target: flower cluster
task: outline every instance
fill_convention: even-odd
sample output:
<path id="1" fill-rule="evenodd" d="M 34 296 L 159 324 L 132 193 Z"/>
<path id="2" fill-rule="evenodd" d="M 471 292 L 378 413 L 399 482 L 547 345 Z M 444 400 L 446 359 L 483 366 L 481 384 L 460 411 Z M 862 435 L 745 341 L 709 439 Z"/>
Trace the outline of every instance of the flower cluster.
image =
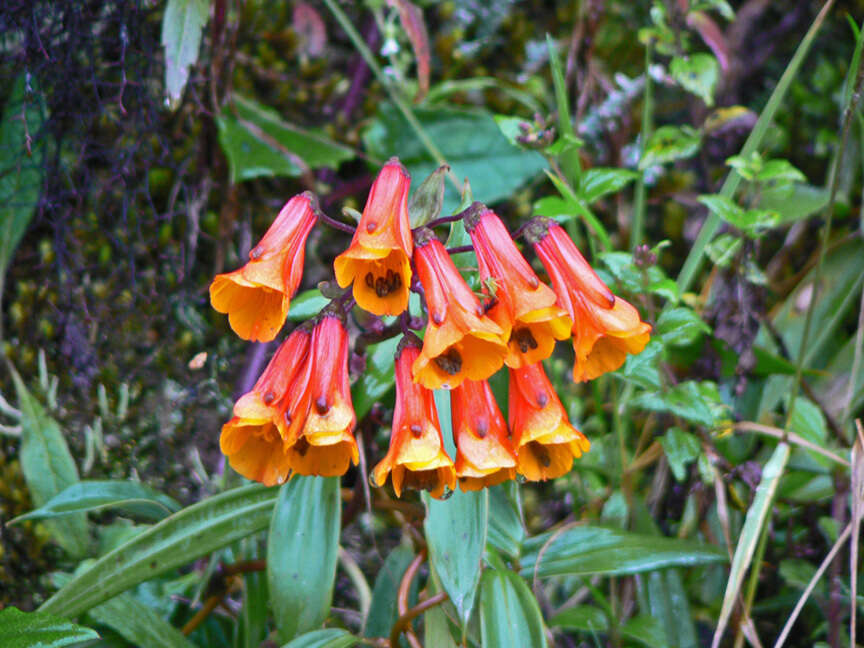
<path id="1" fill-rule="evenodd" d="M 533 219 L 524 230 L 552 284 L 544 283 L 518 249 L 506 227 L 494 212 L 478 202 L 460 213 L 475 254 L 482 293 L 473 292 L 431 227 L 435 221 L 412 230 L 408 212 L 409 174 L 395 157 L 383 167 L 374 183 L 350 245 L 334 262 L 335 280 L 344 291 L 315 318 L 297 328 L 286 337 L 251 391 L 235 402 L 232 419 L 223 426 L 219 445 L 234 469 L 246 477 L 273 486 L 295 474 L 336 476 L 360 460 L 349 381 L 350 343 L 346 317 L 355 306 L 376 316 L 398 316 L 398 325 L 384 328 L 402 336 L 394 360 L 396 398 L 388 453 L 372 470 L 372 483 L 383 487 L 389 478 L 398 497 L 404 489 L 424 489 L 437 498 L 454 489 L 475 490 L 521 476 L 534 482 L 563 476 L 590 445 L 584 435 L 572 425 L 541 364 L 552 354 L 556 341 L 572 338 L 575 355 L 573 379 L 582 382 L 621 367 L 628 354 L 640 353 L 649 340 L 650 328 L 632 305 L 611 293 L 560 226 L 544 218 Z M 213 308 L 228 315 L 231 328 L 244 340 L 271 341 L 281 331 L 302 275 L 306 240 L 316 222 L 326 218 L 309 192 L 290 199 L 240 270 L 216 276 L 209 290 Z M 446 452 L 432 390 L 449 389 L 455 461 Z M 509 376 L 508 415 L 506 421 L 486 380 L 506 365 Z M 409 316 L 409 292 L 421 294 L 425 318 Z M 412 330 L 424 329 L 422 341 Z"/>

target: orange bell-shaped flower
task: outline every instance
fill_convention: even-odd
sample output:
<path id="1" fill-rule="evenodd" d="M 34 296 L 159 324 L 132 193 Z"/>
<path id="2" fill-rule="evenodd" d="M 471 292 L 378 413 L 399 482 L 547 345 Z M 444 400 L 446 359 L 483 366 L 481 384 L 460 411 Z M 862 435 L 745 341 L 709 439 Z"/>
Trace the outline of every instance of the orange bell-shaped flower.
<path id="1" fill-rule="evenodd" d="M 518 369 L 510 369 L 509 406 L 509 417 L 512 433 L 512 442 L 517 454 L 517 472 L 530 481 L 553 479 L 567 473 L 571 468 L 574 457 L 579 457 L 590 449 L 590 444 L 586 437 L 570 423 L 562 405 L 547 377 L 541 362 Z"/>
<path id="2" fill-rule="evenodd" d="M 307 365 L 294 390 L 289 390 L 280 424 L 285 441 L 289 464 L 296 473 L 306 475 L 335 476 L 344 474 L 352 461 L 356 465 L 359 460 L 359 451 L 353 434 L 356 418 L 351 399 L 348 371 L 348 336 L 341 318 L 334 312 L 325 310 L 313 329 Z"/>
<path id="3" fill-rule="evenodd" d="M 553 290 L 539 280 L 536 274 L 517 248 L 504 225 L 495 213 L 479 203 L 475 203 L 463 221 L 471 237 L 478 262 L 480 277 L 488 293 L 490 283 L 494 288 L 493 304 L 486 314 L 504 330 L 509 349 L 505 362 L 509 367 L 517 368 L 543 360 L 551 355 L 556 341 L 569 338 L 573 322 L 565 311 L 556 304 L 557 298 Z"/>
<path id="4" fill-rule="evenodd" d="M 573 343 L 575 354 L 573 377 L 576 382 L 590 380 L 622 366 L 628 353 L 636 354 L 642 351 L 650 339 L 650 325 L 642 321 L 636 308 L 626 301 L 614 295 L 597 275 L 562 228 L 547 219 L 536 219 L 529 227 L 527 234 L 550 277 L 561 306 L 569 313 L 573 321 Z"/>
<path id="5" fill-rule="evenodd" d="M 415 262 L 419 280 L 423 287 L 429 318 L 424 338 L 422 351 L 413 366 L 414 379 L 428 389 L 455 388 L 465 380 L 485 380 L 501 367 L 508 352 L 503 330 L 486 315 L 482 306 L 462 277 L 445 249 L 430 230 L 422 229 L 415 234 Z"/>
<path id="6" fill-rule="evenodd" d="M 233 272 L 217 275 L 210 286 L 210 297 L 213 308 L 219 312 L 228 314 L 231 328 L 243 339 L 264 342 L 272 340 L 283 326 L 289 310 L 290 300 L 299 286 L 303 270 L 306 240 L 316 220 L 317 201 L 309 191 L 291 198 L 282 209 L 260 242 L 250 251 L 249 260 L 243 267 Z"/>
<path id="7" fill-rule="evenodd" d="M 457 449 L 455 468 L 460 488 L 464 490 L 476 490 L 495 485 L 515 477 L 516 456 L 511 447 L 507 427 L 488 382 L 465 380 L 461 385 L 451 391 L 451 408 L 454 439 Z"/>
<path id="8" fill-rule="evenodd" d="M 234 406 L 232 419 L 223 426 L 220 438 L 220 449 L 227 457 L 232 468 L 248 479 L 261 482 L 268 486 L 284 483 L 291 472 L 290 459 L 280 430 L 285 400 L 291 387 L 299 376 L 305 375 L 310 343 L 310 333 L 305 327 L 294 330 L 278 349 L 251 391 L 242 396 Z"/>
<path id="9" fill-rule="evenodd" d="M 403 488 L 426 490 L 435 498 L 442 498 L 446 486 L 451 491 L 455 488 L 456 476 L 453 463 L 444 449 L 433 392 L 414 382 L 411 375 L 411 367 L 420 352 L 414 341 L 406 337 L 400 343 L 395 362 L 396 400 L 389 448 L 385 457 L 373 470 L 373 483 L 382 487 L 390 474 L 395 494 L 400 497 Z"/>
<path id="10" fill-rule="evenodd" d="M 334 266 L 336 280 L 343 289 L 353 282 L 353 295 L 359 307 L 377 315 L 397 315 L 407 309 L 411 279 L 412 240 L 407 203 L 410 181 L 410 176 L 398 160 L 394 157 L 382 169 L 372 186 L 361 218 L 349 248 L 335 259 Z"/>

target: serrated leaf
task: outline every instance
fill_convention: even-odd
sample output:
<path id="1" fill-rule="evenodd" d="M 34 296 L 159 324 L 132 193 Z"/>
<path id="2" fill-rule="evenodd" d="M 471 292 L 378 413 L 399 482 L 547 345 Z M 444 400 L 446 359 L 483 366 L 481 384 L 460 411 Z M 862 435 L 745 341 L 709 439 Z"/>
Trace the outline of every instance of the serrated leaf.
<path id="1" fill-rule="evenodd" d="M 680 482 L 686 478 L 686 466 L 697 459 L 701 450 L 701 445 L 697 437 L 677 427 L 671 427 L 659 441 L 663 448 L 675 479 Z"/>
<path id="2" fill-rule="evenodd" d="M 668 411 L 695 423 L 711 428 L 718 425 L 725 409 L 715 385 L 704 382 L 690 381 L 685 381 L 664 392 L 646 392 L 638 395 L 630 401 L 633 406 L 655 411 Z"/>
<path id="3" fill-rule="evenodd" d="M 337 628 L 330 628 L 312 631 L 297 637 L 281 648 L 350 648 L 358 644 L 360 640 L 345 630 Z"/>
<path id="4" fill-rule="evenodd" d="M 629 183 L 637 178 L 638 174 L 634 171 L 626 169 L 595 167 L 585 171 L 580 178 L 579 193 L 586 203 L 591 204 L 607 194 L 619 191 Z"/>
<path id="5" fill-rule="evenodd" d="M 718 194 L 712 194 L 708 195 L 700 195 L 698 201 L 707 207 L 713 213 L 726 222 L 734 225 L 743 218 L 744 212 L 742 208 L 729 198 Z"/>
<path id="6" fill-rule="evenodd" d="M 528 539 L 524 544 L 521 574 L 527 578 L 561 575 L 622 574 L 634 574 L 674 566 L 693 566 L 727 561 L 726 553 L 716 546 L 683 540 L 632 533 L 616 529 L 594 526 L 576 526 L 564 531 L 548 532 Z"/>
<path id="7" fill-rule="evenodd" d="M 281 488 L 278 502 L 274 510 L 268 538 L 267 571 L 271 604 L 280 638 L 285 641 L 322 625 L 330 610 L 337 562 L 340 525 L 339 479 L 334 477 L 296 476 Z"/>
<path id="8" fill-rule="evenodd" d="M 726 232 L 720 235 L 709 243 L 706 247 L 706 254 L 718 267 L 728 267 L 733 260 L 743 244 L 743 240 L 741 236 Z"/>
<path id="9" fill-rule="evenodd" d="M 647 144 L 638 169 L 643 170 L 654 165 L 667 163 L 677 160 L 691 157 L 697 153 L 701 144 L 701 138 L 699 132 L 688 126 L 681 127 L 666 125 L 659 128 L 653 133 Z"/>
<path id="10" fill-rule="evenodd" d="M 59 426 L 53 418 L 49 417 L 39 402 L 29 393 L 17 372 L 13 370 L 12 375 L 21 412 L 21 434 L 20 465 L 34 504 L 41 507 L 68 487 L 79 481 L 78 471 Z M 81 558 L 87 554 L 90 541 L 86 518 L 82 512 L 61 518 L 44 522 L 53 537 L 72 557 Z"/>
<path id="11" fill-rule="evenodd" d="M 165 85 L 169 105 L 172 110 L 177 108 L 189 77 L 189 68 L 197 61 L 203 27 L 207 21 L 209 13 L 209 2 L 205 0 L 168 0 L 163 17 L 161 37 L 161 43 L 165 53 Z"/>
<path id="12" fill-rule="evenodd" d="M 80 512 L 95 511 L 106 509 L 116 509 L 131 516 L 157 521 L 178 510 L 180 506 L 175 500 L 139 482 L 127 481 L 81 481 L 68 487 L 37 509 L 13 519 L 9 524 L 29 520 L 54 518 Z"/>
<path id="13" fill-rule="evenodd" d="M 340 163 L 355 157 L 353 150 L 311 129 L 305 129 L 284 121 L 276 111 L 235 93 L 232 103 L 217 117 L 220 144 L 228 159 L 232 182 L 239 182 L 259 177 L 298 176 L 307 170 L 323 167 L 337 168 Z"/>
<path id="14" fill-rule="evenodd" d="M 469 177 L 475 200 L 490 204 L 508 197 L 519 187 L 539 174 L 547 165 L 540 153 L 522 150 L 512 145 L 501 132 L 492 115 L 484 111 L 468 110 L 446 107 L 414 108 L 416 118 L 428 137 L 436 144 L 458 179 Z M 402 115 L 393 105 L 386 103 L 381 106 L 375 119 L 362 135 L 370 155 L 383 159 L 398 155 L 414 178 L 425 178 L 438 167 L 438 163 L 431 155 Z M 450 214 L 459 202 L 459 197 L 453 187 L 447 186 L 442 213 Z"/>
<path id="15" fill-rule="evenodd" d="M 691 309 L 684 306 L 663 310 L 656 324 L 656 332 L 666 346 L 687 346 L 697 341 L 702 334 L 710 332 L 710 327 Z"/>
<path id="16" fill-rule="evenodd" d="M 655 339 L 650 341 L 640 354 L 628 355 L 624 366 L 617 372 L 627 380 L 645 388 L 659 388 L 662 384 L 659 372 L 659 360 L 663 352 L 663 346 L 661 342 Z"/>
<path id="17" fill-rule="evenodd" d="M 499 648 L 521 648 L 529 646 L 533 648 L 545 648 L 547 644 L 541 613 L 535 597 L 524 581 L 515 572 L 490 569 L 483 573 L 481 588 L 480 616 L 482 645 Z"/>
<path id="18" fill-rule="evenodd" d="M 697 53 L 685 57 L 679 56 L 673 57 L 670 66 L 670 71 L 674 79 L 687 91 L 701 98 L 707 107 L 713 106 L 714 101 L 713 96 L 719 77 L 719 67 L 716 57 L 706 53 Z"/>
<path id="19" fill-rule="evenodd" d="M 41 606 L 40 611 L 73 617 L 134 586 L 209 553 L 268 526 L 278 489 L 252 485 L 229 491 L 209 498 L 181 510 L 141 533 L 96 561 L 85 571 L 78 574 Z"/>
<path id="20" fill-rule="evenodd" d="M 0 644 L 5 648 L 59 648 L 85 641 L 95 640 L 100 637 L 96 631 L 43 612 L 24 612 L 14 607 L 7 607 L 0 611 Z"/>

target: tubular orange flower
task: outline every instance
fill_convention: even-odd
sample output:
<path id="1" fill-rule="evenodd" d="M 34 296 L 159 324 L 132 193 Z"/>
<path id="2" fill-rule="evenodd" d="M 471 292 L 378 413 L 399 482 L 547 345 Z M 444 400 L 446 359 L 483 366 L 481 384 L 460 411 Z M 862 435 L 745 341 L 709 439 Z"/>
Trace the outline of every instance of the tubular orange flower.
<path id="1" fill-rule="evenodd" d="M 494 212 L 479 203 L 474 204 L 464 220 L 477 256 L 480 277 L 484 284 L 492 283 L 494 287 L 494 304 L 486 313 L 504 330 L 509 349 L 505 362 L 509 367 L 517 368 L 543 360 L 551 355 L 556 340 L 568 339 L 573 322 L 565 311 L 556 304 L 557 297 L 550 287 L 541 282 L 531 267 L 518 250 L 504 225 Z"/>
<path id="2" fill-rule="evenodd" d="M 398 315 L 407 308 L 411 278 L 410 260 L 412 252 L 412 243 L 407 201 L 410 184 L 410 176 L 398 160 L 394 157 L 384 166 L 373 184 L 361 218 L 349 248 L 337 257 L 334 263 L 335 276 L 339 285 L 344 288 L 353 283 L 353 295 L 360 308 L 377 315 Z"/>
<path id="3" fill-rule="evenodd" d="M 419 279 L 424 289 L 429 318 L 421 353 L 413 365 L 414 379 L 428 389 L 455 388 L 466 379 L 485 380 L 501 367 L 508 352 L 502 329 L 485 314 L 482 305 L 465 282 L 445 249 L 430 230 L 422 229 L 415 236 L 415 262 Z"/>
<path id="4" fill-rule="evenodd" d="M 283 415 L 279 419 L 279 426 L 285 440 L 288 461 L 292 470 L 303 475 L 337 476 L 345 473 L 351 461 L 356 465 L 359 460 L 359 452 L 353 433 L 356 421 L 351 398 L 348 374 L 348 336 L 341 319 L 334 312 L 325 312 L 313 329 L 307 366 L 295 389 L 288 391 Z"/>
<path id="5" fill-rule="evenodd" d="M 400 497 L 403 488 L 426 490 L 435 498 L 442 498 L 445 488 L 455 489 L 456 477 L 453 462 L 445 452 L 432 391 L 412 381 L 411 366 L 420 353 L 414 341 L 404 338 L 400 343 L 395 362 L 396 400 L 388 455 L 373 469 L 373 482 L 382 487 L 390 473 L 395 494 Z"/>
<path id="6" fill-rule="evenodd" d="M 531 481 L 552 479 L 567 473 L 571 468 L 574 457 L 579 457 L 590 449 L 590 444 L 586 437 L 570 423 L 561 403 L 546 375 L 541 362 L 518 369 L 510 369 L 509 406 L 509 419 L 513 435 L 512 441 L 517 453 L 517 472 Z"/>
<path id="7" fill-rule="evenodd" d="M 302 275 L 307 237 L 316 221 L 316 199 L 309 191 L 288 200 L 261 241 L 250 252 L 248 262 L 238 270 L 216 276 L 210 287 L 210 297 L 213 308 L 219 312 L 228 314 L 231 328 L 243 339 L 264 342 L 272 340 L 283 326 L 289 310 L 290 300 L 298 288 Z"/>
<path id="8" fill-rule="evenodd" d="M 573 342 L 575 353 L 573 377 L 576 382 L 590 380 L 622 366 L 628 353 L 633 354 L 641 352 L 649 341 L 651 326 L 642 321 L 638 312 L 630 303 L 614 295 L 596 274 L 561 227 L 545 219 L 536 219 L 529 228 L 528 235 L 549 274 L 560 304 L 570 315 L 573 321 Z"/>
<path id="9" fill-rule="evenodd" d="M 282 417 L 283 403 L 297 377 L 304 373 L 310 344 L 310 333 L 304 328 L 297 328 L 281 345 L 251 391 L 242 396 L 234 406 L 232 419 L 223 426 L 220 438 L 220 449 L 227 457 L 232 468 L 249 479 L 261 482 L 268 486 L 284 482 L 289 476 L 291 465 L 279 427 Z"/>
<path id="10" fill-rule="evenodd" d="M 457 449 L 455 468 L 460 488 L 464 490 L 477 490 L 494 485 L 515 477 L 516 458 L 510 443 L 507 427 L 488 382 L 466 380 L 458 387 L 451 391 L 451 409 L 454 439 Z"/>

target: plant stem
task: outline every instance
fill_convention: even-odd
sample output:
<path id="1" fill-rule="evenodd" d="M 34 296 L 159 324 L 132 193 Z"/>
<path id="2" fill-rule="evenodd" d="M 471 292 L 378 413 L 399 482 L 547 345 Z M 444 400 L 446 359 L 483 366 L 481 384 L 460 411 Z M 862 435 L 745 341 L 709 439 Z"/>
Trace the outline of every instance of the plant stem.
<path id="1" fill-rule="evenodd" d="M 640 139 L 640 161 L 644 155 L 647 143 L 653 131 L 653 102 L 652 81 L 650 73 L 652 58 L 652 46 L 650 42 L 646 45 L 645 56 L 645 78 Z M 630 245 L 631 251 L 635 251 L 636 247 L 641 244 L 644 230 L 645 206 L 646 193 L 645 178 L 646 171 L 643 170 L 638 177 L 635 190 L 632 226 L 631 227 Z"/>

